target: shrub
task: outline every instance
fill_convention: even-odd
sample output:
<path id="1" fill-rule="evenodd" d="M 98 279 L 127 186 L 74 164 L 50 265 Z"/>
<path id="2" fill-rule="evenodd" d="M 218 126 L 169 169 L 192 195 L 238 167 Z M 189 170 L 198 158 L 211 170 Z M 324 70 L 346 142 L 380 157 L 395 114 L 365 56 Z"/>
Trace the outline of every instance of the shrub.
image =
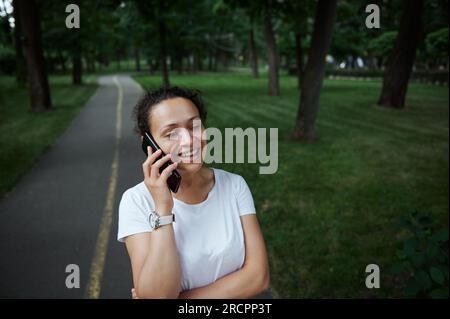
<path id="1" fill-rule="evenodd" d="M 448 26 L 447 28 L 443 28 L 428 34 L 425 40 L 427 53 L 433 58 L 448 59 L 448 51 L 449 31 Z"/>
<path id="2" fill-rule="evenodd" d="M 401 231 L 405 231 L 409 234 L 398 253 L 399 260 L 391 267 L 390 272 L 396 276 L 402 277 L 406 276 L 406 284 L 404 288 L 405 295 L 409 297 L 430 298 L 448 298 L 449 276 L 448 246 L 449 234 L 448 226 L 439 228 L 433 219 L 430 214 L 420 213 L 416 210 L 404 217 L 398 220 L 397 225 Z"/>

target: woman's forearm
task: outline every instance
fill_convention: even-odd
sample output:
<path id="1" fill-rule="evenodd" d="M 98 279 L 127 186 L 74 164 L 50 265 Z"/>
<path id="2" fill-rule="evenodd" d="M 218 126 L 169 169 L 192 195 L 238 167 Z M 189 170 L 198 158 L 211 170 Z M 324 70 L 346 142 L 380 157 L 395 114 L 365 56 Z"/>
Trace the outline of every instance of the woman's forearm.
<path id="1" fill-rule="evenodd" d="M 250 298 L 268 289 L 270 280 L 268 272 L 261 272 L 261 269 L 256 268 L 254 269 L 244 266 L 243 268 L 221 278 L 215 282 L 206 286 L 182 292 L 178 298 L 183 299 L 194 299 L 198 298 L 211 299 L 225 298 L 223 299 L 238 298 Z"/>
<path id="2" fill-rule="evenodd" d="M 151 233 L 150 248 L 144 264 L 140 273 L 136 289 L 137 295 L 141 298 L 177 298 L 181 289 L 181 272 L 172 223 L 161 227 Z"/>

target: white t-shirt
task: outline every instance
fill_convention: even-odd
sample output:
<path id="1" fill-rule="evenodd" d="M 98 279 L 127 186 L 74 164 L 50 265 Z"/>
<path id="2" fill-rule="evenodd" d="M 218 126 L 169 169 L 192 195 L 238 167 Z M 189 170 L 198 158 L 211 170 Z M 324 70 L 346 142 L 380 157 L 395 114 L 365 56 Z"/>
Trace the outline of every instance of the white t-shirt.
<path id="1" fill-rule="evenodd" d="M 245 249 L 243 231 L 240 216 L 256 213 L 251 192 L 245 180 L 239 175 L 214 168 L 215 184 L 204 201 L 197 204 L 188 204 L 175 198 L 173 212 L 175 214 L 174 233 L 182 274 L 182 290 L 185 291 L 210 284 L 222 277 L 241 268 L 245 258 Z M 125 237 L 133 234 L 152 231 L 148 219 L 150 212 L 154 207 L 154 202 L 143 181 L 135 186 L 125 191 L 122 197 L 119 208 L 118 240 L 123 242 Z"/>

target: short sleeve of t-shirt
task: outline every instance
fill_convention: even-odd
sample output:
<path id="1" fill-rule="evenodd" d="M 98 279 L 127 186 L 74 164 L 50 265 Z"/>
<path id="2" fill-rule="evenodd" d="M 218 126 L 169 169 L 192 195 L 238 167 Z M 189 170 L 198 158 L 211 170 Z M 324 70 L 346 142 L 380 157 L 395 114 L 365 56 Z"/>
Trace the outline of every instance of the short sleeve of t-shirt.
<path id="1" fill-rule="evenodd" d="M 152 230 L 148 221 L 148 217 L 151 211 L 150 205 L 143 196 L 139 196 L 138 192 L 132 192 L 132 188 L 123 193 L 120 203 L 119 208 L 118 237 L 117 237 L 120 242 L 124 242 L 124 238 L 134 234 L 146 232 L 151 232 Z"/>
<path id="2" fill-rule="evenodd" d="M 241 216 L 249 214 L 256 214 L 256 210 L 254 204 L 253 198 L 250 190 L 244 178 L 240 175 L 236 175 L 234 189 L 235 187 L 235 192 L 238 204 L 239 214 Z"/>

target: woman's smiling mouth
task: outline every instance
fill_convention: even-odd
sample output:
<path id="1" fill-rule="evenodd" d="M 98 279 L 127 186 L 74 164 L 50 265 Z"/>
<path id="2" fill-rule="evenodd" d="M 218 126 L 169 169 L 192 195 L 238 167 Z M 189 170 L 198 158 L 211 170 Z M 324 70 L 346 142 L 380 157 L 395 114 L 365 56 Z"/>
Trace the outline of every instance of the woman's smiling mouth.
<path id="1" fill-rule="evenodd" d="M 200 153 L 200 148 L 196 148 L 196 149 L 178 153 L 178 157 L 183 161 L 181 162 L 194 162 L 194 161 L 198 156 Z"/>

